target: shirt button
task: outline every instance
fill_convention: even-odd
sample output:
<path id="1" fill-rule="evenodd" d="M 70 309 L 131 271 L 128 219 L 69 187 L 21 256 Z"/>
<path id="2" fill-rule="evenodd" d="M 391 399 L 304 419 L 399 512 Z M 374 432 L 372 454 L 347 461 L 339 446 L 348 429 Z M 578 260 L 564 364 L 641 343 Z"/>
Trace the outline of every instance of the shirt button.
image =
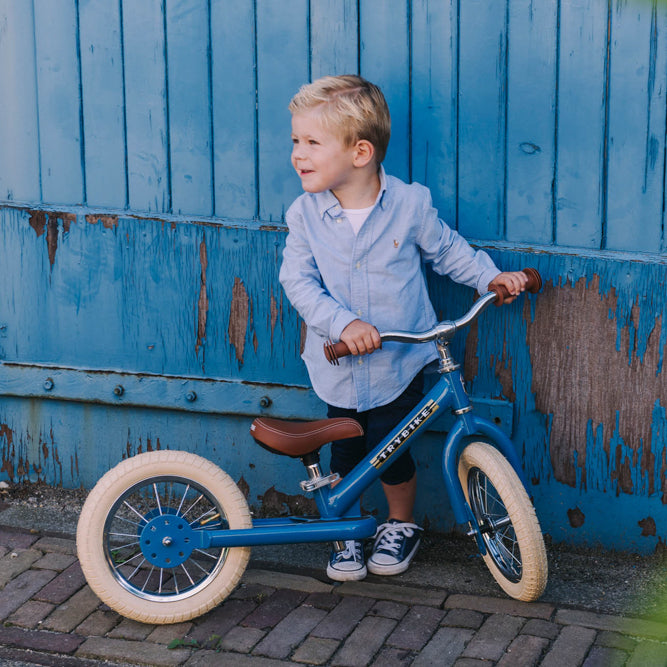
<path id="1" fill-rule="evenodd" d="M 362 310 L 360 309 L 357 310 L 357 315 L 360 316 L 362 315 Z"/>
<path id="2" fill-rule="evenodd" d="M 358 261 L 356 264 L 356 269 L 360 269 L 361 265 L 360 261 L 359 263 Z"/>
<path id="3" fill-rule="evenodd" d="M 363 359 L 359 359 L 358 362 L 359 365 L 362 365 L 363 363 Z"/>

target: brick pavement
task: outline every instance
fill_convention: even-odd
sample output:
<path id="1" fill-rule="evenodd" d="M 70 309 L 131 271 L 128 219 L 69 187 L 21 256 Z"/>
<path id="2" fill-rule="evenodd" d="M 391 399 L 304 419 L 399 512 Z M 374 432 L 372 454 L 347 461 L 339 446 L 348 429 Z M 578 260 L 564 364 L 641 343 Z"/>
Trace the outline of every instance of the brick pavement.
<path id="1" fill-rule="evenodd" d="M 543 603 L 525 604 L 508 599 L 448 593 L 444 590 L 369 581 L 334 585 L 309 577 L 255 569 L 248 570 L 234 594 L 218 608 L 191 622 L 168 626 L 147 625 L 123 618 L 101 603 L 87 587 L 77 560 L 74 541 L 0 527 L 0 664 L 34 664 L 75 667 L 109 664 L 116 665 L 274 667 L 285 664 L 389 667 L 430 665 L 464 667 L 552 667 L 667 666 L 667 625 L 645 620 L 601 614 Z"/>

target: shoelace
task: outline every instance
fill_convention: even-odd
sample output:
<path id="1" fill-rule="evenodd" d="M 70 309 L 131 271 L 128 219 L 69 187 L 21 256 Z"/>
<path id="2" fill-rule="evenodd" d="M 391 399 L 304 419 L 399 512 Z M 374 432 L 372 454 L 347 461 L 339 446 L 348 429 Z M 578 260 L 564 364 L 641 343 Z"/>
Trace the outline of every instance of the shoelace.
<path id="1" fill-rule="evenodd" d="M 336 557 L 336 561 L 347 559 L 353 559 L 356 561 L 361 561 L 361 543 L 354 540 L 349 540 L 345 542 L 346 547 L 344 551 L 338 553 Z"/>
<path id="2" fill-rule="evenodd" d="M 400 549 L 402 537 L 408 538 L 413 536 L 414 531 L 409 524 L 391 524 L 387 523 L 380 526 L 377 533 L 375 543 L 375 550 L 380 550 L 388 552 L 393 555 L 396 555 Z"/>

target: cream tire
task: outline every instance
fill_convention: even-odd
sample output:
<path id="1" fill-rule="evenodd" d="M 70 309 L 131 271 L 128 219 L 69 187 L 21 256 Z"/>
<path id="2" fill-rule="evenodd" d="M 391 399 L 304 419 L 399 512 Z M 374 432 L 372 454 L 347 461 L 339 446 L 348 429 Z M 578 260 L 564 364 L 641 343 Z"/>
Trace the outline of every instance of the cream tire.
<path id="1" fill-rule="evenodd" d="M 463 451 L 460 457 L 458 469 L 459 478 L 466 498 L 478 523 L 484 530 L 482 535 L 486 548 L 484 560 L 495 580 L 510 597 L 524 601 L 536 601 L 542 594 L 546 585 L 548 573 L 547 557 L 542 534 L 535 511 L 523 485 L 507 459 L 493 446 L 484 442 L 471 442 Z"/>
<path id="2" fill-rule="evenodd" d="M 186 545 L 183 549 L 188 560 L 174 568 L 160 562 L 157 566 L 150 558 L 157 555 L 146 551 L 139 538 L 150 520 L 179 521 L 181 533 L 193 537 L 195 531 L 207 528 L 234 529 L 251 528 L 252 522 L 245 498 L 229 475 L 205 458 L 182 451 L 161 451 L 141 454 L 121 462 L 102 477 L 88 496 L 81 513 L 77 529 L 77 550 L 82 569 L 90 587 L 103 602 L 123 616 L 145 623 L 160 624 L 178 623 L 200 616 L 219 604 L 234 590 L 247 566 L 250 554 L 250 547 L 197 549 Z"/>

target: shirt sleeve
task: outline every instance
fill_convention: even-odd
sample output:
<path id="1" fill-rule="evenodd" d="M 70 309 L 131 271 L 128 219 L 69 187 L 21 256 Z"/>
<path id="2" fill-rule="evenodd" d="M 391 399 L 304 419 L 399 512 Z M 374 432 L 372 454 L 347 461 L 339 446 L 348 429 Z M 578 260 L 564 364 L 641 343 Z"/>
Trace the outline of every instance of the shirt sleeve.
<path id="1" fill-rule="evenodd" d="M 345 327 L 358 317 L 339 304 L 325 289 L 322 278 L 308 241 L 302 214 L 288 211 L 286 217 L 289 230 L 283 255 L 279 278 L 287 297 L 309 328 L 319 336 L 337 341 Z"/>
<path id="2" fill-rule="evenodd" d="M 431 195 L 427 188 L 424 188 L 424 202 L 422 223 L 417 238 L 424 260 L 431 263 L 437 274 L 449 276 L 456 282 L 475 288 L 481 294 L 487 293 L 490 282 L 501 272 L 486 252 L 479 250 L 475 251 L 464 238 L 439 218 L 437 211 L 432 205 Z"/>

